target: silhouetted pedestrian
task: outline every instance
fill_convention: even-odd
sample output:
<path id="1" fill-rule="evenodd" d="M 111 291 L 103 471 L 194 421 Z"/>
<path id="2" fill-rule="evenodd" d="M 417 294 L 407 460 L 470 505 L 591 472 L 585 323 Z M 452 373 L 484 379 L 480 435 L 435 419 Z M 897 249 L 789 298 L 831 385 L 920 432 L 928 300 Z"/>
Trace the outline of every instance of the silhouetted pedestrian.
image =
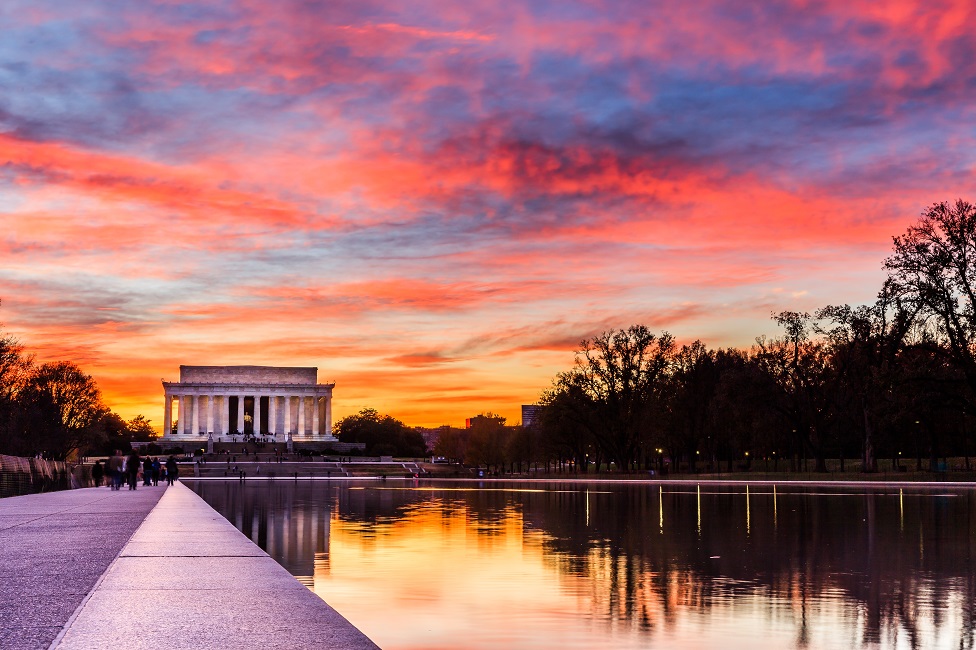
<path id="1" fill-rule="evenodd" d="M 178 466 L 174 456 L 169 456 L 166 462 L 166 473 L 167 485 L 173 485 L 175 480 L 178 478 Z"/>
<path id="2" fill-rule="evenodd" d="M 137 451 L 133 450 L 131 454 L 126 461 L 126 470 L 128 481 L 129 490 L 136 490 L 139 471 L 141 467 L 141 461 Z"/>
<path id="3" fill-rule="evenodd" d="M 143 486 L 151 486 L 152 476 L 152 460 L 150 456 L 146 456 L 142 463 L 143 475 Z"/>
<path id="4" fill-rule="evenodd" d="M 120 450 L 115 450 L 114 454 L 108 461 L 109 474 L 111 482 L 111 490 L 120 490 L 123 478 L 123 473 L 124 461 Z"/>
<path id="5" fill-rule="evenodd" d="M 161 468 L 161 464 L 158 458 L 154 458 L 152 462 L 152 486 L 158 486 L 160 475 Z"/>
<path id="6" fill-rule="evenodd" d="M 93 465 L 91 473 L 94 485 L 94 487 L 101 487 L 102 481 L 104 474 L 104 470 L 100 460 Z"/>

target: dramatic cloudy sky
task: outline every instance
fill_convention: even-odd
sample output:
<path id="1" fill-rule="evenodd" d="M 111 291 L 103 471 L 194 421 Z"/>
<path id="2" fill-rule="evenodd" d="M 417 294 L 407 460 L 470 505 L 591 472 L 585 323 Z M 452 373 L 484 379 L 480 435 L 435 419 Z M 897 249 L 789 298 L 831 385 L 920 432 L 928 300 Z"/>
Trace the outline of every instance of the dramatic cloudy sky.
<path id="1" fill-rule="evenodd" d="M 872 300 L 891 241 L 931 202 L 975 197 L 976 45 L 972 0 L 578 1 L 307 0 L 178 2 L 4 0 L 0 13 L 0 321 L 42 360 L 71 359 L 96 377 L 110 405 L 127 418 L 143 412 L 158 425 L 162 418 L 160 378 L 177 379 L 179 364 L 317 365 L 320 381 L 335 380 L 337 417 L 370 405 L 412 424 L 461 424 L 464 418 L 489 409 L 517 421 L 519 404 L 534 402 L 556 372 L 570 366 L 577 341 L 605 329 L 638 323 L 717 346 L 748 346 L 758 334 L 777 334 L 770 312 Z"/>

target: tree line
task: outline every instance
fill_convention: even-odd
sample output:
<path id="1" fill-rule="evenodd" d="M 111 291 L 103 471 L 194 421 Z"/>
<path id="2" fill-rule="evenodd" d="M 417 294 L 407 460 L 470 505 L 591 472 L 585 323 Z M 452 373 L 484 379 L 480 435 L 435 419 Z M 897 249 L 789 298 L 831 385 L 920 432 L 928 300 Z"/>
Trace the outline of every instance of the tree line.
<path id="1" fill-rule="evenodd" d="M 488 413 L 474 418 L 466 430 L 442 426 L 433 454 L 494 470 L 520 471 L 529 465 L 571 465 L 577 471 L 610 466 L 623 471 L 733 471 L 753 468 L 826 471 L 828 458 L 837 460 L 840 468 L 877 472 L 881 462 L 896 471 L 913 463 L 917 469 L 942 470 L 950 457 L 961 457 L 968 471 L 974 450 L 976 399 L 976 207 L 962 200 L 932 204 L 904 233 L 893 238 L 893 252 L 882 262 L 887 275 L 873 303 L 862 305 L 828 305 L 812 312 L 784 311 L 771 315 L 780 331 L 775 337 L 759 336 L 749 349 L 710 348 L 700 341 L 681 345 L 669 332 L 655 333 L 642 324 L 605 332 L 581 342 L 572 368 L 558 374 L 540 399 L 541 415 L 531 426 L 507 426 L 503 417 Z"/>
<path id="2" fill-rule="evenodd" d="M 157 436 L 149 421 L 140 415 L 127 422 L 106 406 L 94 379 L 70 361 L 38 363 L 13 336 L 0 335 L 0 454 L 28 457 L 40 456 L 55 460 L 69 460 L 88 453 L 109 453 L 114 449 L 128 450 L 132 440 L 151 440 Z"/>
<path id="3" fill-rule="evenodd" d="M 973 450 L 973 419 L 976 382 L 976 207 L 961 201 L 931 205 L 905 233 L 893 238 L 893 251 L 883 264 L 888 274 L 873 305 L 828 305 L 812 313 L 785 311 L 772 315 L 782 332 L 774 338 L 759 337 L 750 349 L 710 349 L 700 341 L 680 346 L 670 333 L 655 334 L 642 324 L 607 332 L 582 342 L 573 368 L 558 375 L 540 400 L 544 408 L 538 429 L 545 448 L 554 449 L 584 472 L 593 461 L 631 470 L 688 468 L 730 471 L 748 468 L 758 459 L 777 468 L 803 469 L 809 459 L 816 471 L 826 471 L 828 458 L 839 459 L 841 468 L 853 458 L 863 472 L 877 471 L 880 458 L 891 459 L 891 467 L 900 468 L 909 458 L 931 470 L 944 469 L 947 457 L 963 457 L 968 470 Z"/>

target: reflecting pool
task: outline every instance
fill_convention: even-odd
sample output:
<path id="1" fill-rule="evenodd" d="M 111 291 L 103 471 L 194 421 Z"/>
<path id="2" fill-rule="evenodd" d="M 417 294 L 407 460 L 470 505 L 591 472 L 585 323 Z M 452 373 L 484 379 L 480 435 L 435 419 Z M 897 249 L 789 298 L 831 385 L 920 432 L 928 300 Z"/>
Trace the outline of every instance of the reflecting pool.
<path id="1" fill-rule="evenodd" d="M 245 483 L 195 481 L 187 484 L 285 567 L 386 650 L 449 648 L 586 648 L 920 648 L 973 649 L 976 620 L 976 493 L 968 489 L 846 488 L 686 484 L 455 482 L 299 482 L 250 480 Z"/>

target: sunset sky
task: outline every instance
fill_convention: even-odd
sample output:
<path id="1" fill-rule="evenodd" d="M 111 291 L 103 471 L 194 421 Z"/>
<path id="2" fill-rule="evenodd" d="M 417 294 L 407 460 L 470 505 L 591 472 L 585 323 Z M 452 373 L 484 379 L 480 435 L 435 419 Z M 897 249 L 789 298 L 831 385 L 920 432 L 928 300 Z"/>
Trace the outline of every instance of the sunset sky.
<path id="1" fill-rule="evenodd" d="M 465 417 L 491 410 L 518 422 L 520 404 L 533 403 L 558 371 L 570 368 L 578 341 L 606 329 L 640 323 L 713 346 L 747 346 L 760 334 L 777 335 L 770 312 L 873 300 L 891 242 L 933 201 L 976 198 L 976 44 L 973 0 L 699 2 L 478 0 L 169 2 L 5 0 L 0 6 L 0 320 L 41 361 L 71 359 L 96 378 L 109 406 L 128 419 L 140 413 L 161 425 L 163 380 L 178 380 L 179 364 L 318 365 L 320 381 L 335 381 L 335 417 L 370 406 L 415 425 L 462 424 Z"/>

